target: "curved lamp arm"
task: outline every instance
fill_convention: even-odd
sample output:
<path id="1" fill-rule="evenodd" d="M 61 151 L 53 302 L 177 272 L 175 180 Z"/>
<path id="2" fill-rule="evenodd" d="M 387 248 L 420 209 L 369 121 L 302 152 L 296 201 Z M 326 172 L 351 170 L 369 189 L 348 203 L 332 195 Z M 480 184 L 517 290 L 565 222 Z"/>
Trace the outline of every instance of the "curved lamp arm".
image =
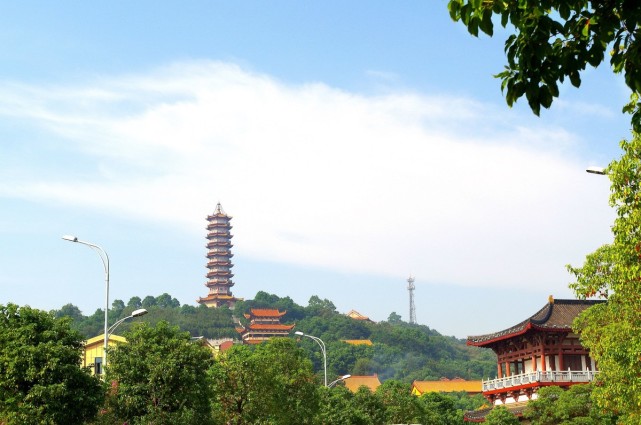
<path id="1" fill-rule="evenodd" d="M 326 347 L 324 343 L 320 338 L 310 335 L 304 333 L 296 330 L 295 335 L 301 336 L 309 338 L 313 340 L 318 344 L 321 349 L 323 355 L 324 365 L 324 386 L 326 387 L 328 386 L 327 381 L 327 364 Z"/>

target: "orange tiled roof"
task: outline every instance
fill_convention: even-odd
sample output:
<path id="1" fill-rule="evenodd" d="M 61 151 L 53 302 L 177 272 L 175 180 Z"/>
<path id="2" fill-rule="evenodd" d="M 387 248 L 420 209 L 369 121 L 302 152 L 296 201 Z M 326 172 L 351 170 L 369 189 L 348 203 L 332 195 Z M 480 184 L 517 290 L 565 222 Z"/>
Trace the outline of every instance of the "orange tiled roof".
<path id="1" fill-rule="evenodd" d="M 377 375 L 372 375 L 370 376 L 352 376 L 344 380 L 346 388 L 355 393 L 362 385 L 368 388 L 373 392 L 381 385 L 381 383 Z"/>
<path id="2" fill-rule="evenodd" d="M 286 314 L 286 311 L 282 312 L 281 312 L 277 309 L 251 309 L 250 315 L 257 317 L 281 317 Z"/>
<path id="3" fill-rule="evenodd" d="M 295 325 L 277 324 L 265 324 L 253 323 L 248 326 L 248 329 L 255 330 L 289 330 L 293 329 Z"/>
<path id="4" fill-rule="evenodd" d="M 453 380 L 425 381 L 414 381 L 412 385 L 412 393 L 419 395 L 429 392 L 457 392 L 464 391 L 468 393 L 474 394 L 482 392 L 482 380 L 469 381 L 460 379 L 455 379 Z"/>
<path id="5" fill-rule="evenodd" d="M 367 345 L 369 346 L 373 345 L 371 340 L 365 339 L 360 339 L 358 340 L 341 340 L 344 342 L 351 345 Z"/>
<path id="6" fill-rule="evenodd" d="M 201 301 L 214 300 L 232 299 L 236 299 L 235 297 L 227 295 L 223 295 L 214 294 L 204 297 L 199 297 L 199 302 Z"/>

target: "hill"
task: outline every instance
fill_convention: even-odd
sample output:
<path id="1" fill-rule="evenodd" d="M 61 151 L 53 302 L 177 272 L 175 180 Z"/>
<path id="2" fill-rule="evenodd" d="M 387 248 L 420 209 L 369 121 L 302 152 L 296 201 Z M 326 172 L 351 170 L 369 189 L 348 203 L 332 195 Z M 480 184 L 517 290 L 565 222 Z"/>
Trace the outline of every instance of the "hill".
<path id="1" fill-rule="evenodd" d="M 261 291 L 251 300 L 238 302 L 233 312 L 227 308 L 212 309 L 202 306 L 181 305 L 177 300 L 166 293 L 156 297 L 132 297 L 127 304 L 120 300 L 115 300 L 109 312 L 110 324 L 128 315 L 137 308 L 146 308 L 150 313 L 139 319 L 152 323 L 164 320 L 195 336 L 210 338 L 239 337 L 233 324 L 252 308 L 275 308 L 287 312 L 282 323 L 296 323 L 296 330 L 322 338 L 327 348 L 328 376 L 378 374 L 381 380 L 393 379 L 408 382 L 415 380 L 436 380 L 442 378 L 483 379 L 495 375 L 496 361 L 492 351 L 466 346 L 463 340 L 444 336 L 424 325 L 406 323 L 393 311 L 387 320 L 377 323 L 353 319 L 338 312 L 331 301 L 313 295 L 305 307 L 298 305 L 289 297 L 281 297 Z M 68 316 L 73 319 L 73 326 L 87 338 L 101 334 L 104 326 L 104 311 L 99 309 L 92 315 L 86 316 L 75 306 L 68 304 L 53 312 L 57 317 Z M 316 370 L 321 371 L 323 367 L 322 356 L 314 341 L 304 338 L 299 343 L 308 349 Z M 352 345 L 345 340 L 369 340 L 372 344 Z M 126 331 L 131 322 L 124 322 L 118 329 L 119 335 Z"/>

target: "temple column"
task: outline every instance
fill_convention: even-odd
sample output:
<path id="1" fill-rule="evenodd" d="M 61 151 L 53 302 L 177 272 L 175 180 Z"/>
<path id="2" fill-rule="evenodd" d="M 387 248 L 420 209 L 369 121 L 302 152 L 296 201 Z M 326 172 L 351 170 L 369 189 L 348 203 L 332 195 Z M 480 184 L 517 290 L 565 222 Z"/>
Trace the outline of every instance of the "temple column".
<path id="1" fill-rule="evenodd" d="M 533 354 L 532 357 L 532 371 L 536 371 L 537 369 L 537 359 L 535 354 Z"/>
<path id="2" fill-rule="evenodd" d="M 558 366 L 558 370 L 562 371 L 565 370 L 564 360 L 563 357 L 563 353 L 562 349 L 560 349 L 558 354 L 559 358 Z"/>

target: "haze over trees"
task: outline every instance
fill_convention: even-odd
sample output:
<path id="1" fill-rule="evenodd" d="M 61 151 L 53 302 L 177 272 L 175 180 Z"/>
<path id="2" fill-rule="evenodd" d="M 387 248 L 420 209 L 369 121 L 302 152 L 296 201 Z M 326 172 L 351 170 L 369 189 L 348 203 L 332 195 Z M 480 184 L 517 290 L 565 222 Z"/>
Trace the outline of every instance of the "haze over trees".
<path id="1" fill-rule="evenodd" d="M 581 75 L 588 65 L 597 67 L 608 57 L 613 73 L 622 74 L 631 92 L 630 102 L 623 106 L 623 112 L 631 114 L 632 138 L 621 142 L 622 156 L 604 170 L 611 180 L 610 205 L 617 211 L 617 217 L 612 228 L 614 242 L 599 248 L 587 257 L 582 267 L 568 267 L 577 280 L 570 286 L 580 298 L 599 296 L 609 301 L 589 309 L 575 321 L 576 330 L 581 332 L 583 344 L 589 348 L 601 371 L 592 396 L 601 408 L 618 414 L 620 423 L 641 424 L 641 358 L 638 351 L 641 346 L 641 193 L 641 104 L 639 96 L 641 91 L 641 7 L 637 1 L 629 0 L 590 1 L 586 0 L 449 0 L 448 7 L 452 18 L 463 23 L 472 35 L 477 36 L 480 31 L 492 37 L 495 19 L 512 32 L 505 41 L 507 65 L 498 75 L 509 106 L 525 95 L 531 110 L 538 116 L 541 106 L 548 108 L 559 94 L 558 86 L 568 80 L 577 88 L 581 83 Z"/>

